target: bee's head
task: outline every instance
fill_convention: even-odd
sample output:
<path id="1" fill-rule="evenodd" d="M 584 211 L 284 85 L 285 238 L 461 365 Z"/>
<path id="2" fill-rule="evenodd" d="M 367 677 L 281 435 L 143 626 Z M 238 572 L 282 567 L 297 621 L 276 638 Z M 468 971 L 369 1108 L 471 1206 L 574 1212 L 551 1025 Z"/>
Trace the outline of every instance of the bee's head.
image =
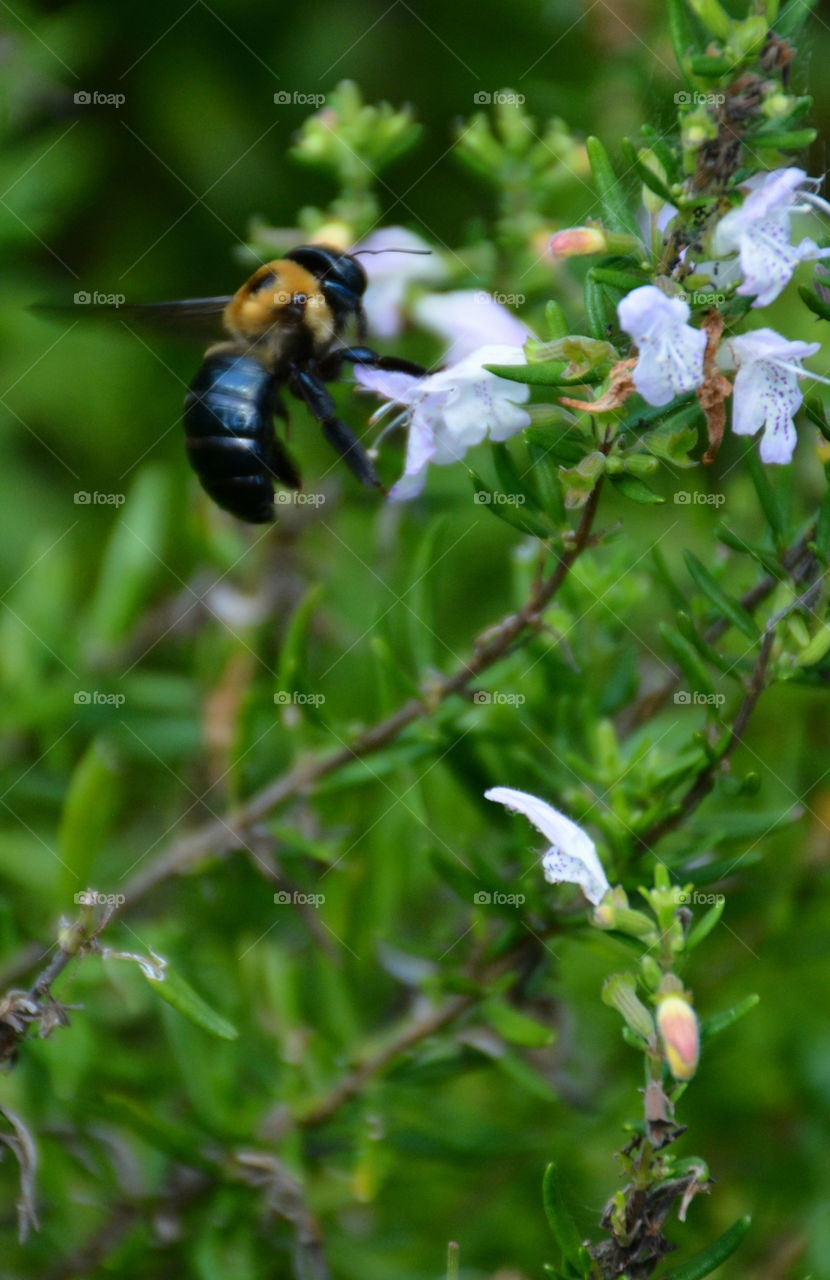
<path id="1" fill-rule="evenodd" d="M 334 308 L 327 299 L 321 282 L 303 265 L 292 260 L 280 259 L 263 265 L 239 289 L 225 310 L 225 324 L 235 337 L 249 343 L 258 341 L 276 327 L 280 332 L 305 327 L 316 343 L 324 344 L 330 341 L 337 328 Z"/>
<path id="2" fill-rule="evenodd" d="M 360 330 L 363 326 L 363 297 L 367 284 L 367 276 L 361 264 L 352 256 L 339 250 L 320 245 L 299 246 L 285 255 L 285 261 L 295 263 L 308 271 L 317 281 L 336 320 L 338 330 L 344 326 L 352 315 L 356 318 Z"/>

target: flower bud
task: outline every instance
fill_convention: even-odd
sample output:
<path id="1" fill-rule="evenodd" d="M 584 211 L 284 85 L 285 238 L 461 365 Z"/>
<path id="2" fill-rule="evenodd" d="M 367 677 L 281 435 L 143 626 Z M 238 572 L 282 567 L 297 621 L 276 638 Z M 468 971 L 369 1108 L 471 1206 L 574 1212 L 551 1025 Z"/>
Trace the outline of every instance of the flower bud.
<path id="1" fill-rule="evenodd" d="M 592 227 L 582 226 L 568 229 L 558 232 L 551 237 L 549 244 L 549 251 L 552 257 L 581 256 L 608 252 L 608 240 L 605 231 L 600 227 Z"/>
<path id="2" fill-rule="evenodd" d="M 677 1081 L 689 1081 L 695 1073 L 699 1058 L 699 1035 L 696 1015 L 688 1001 L 679 995 L 667 995 L 659 1004 L 657 1010 L 657 1025 L 667 1062 L 672 1075 Z"/>

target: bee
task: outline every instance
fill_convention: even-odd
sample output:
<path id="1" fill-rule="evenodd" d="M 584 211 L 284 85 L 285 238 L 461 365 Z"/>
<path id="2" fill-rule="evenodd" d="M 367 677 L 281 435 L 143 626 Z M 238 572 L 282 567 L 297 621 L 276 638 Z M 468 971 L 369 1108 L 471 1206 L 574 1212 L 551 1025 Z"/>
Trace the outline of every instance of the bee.
<path id="1" fill-rule="evenodd" d="M 283 398 L 285 391 L 305 403 L 326 437 L 364 486 L 384 489 L 373 463 L 353 429 L 337 415 L 335 402 L 326 384 L 339 378 L 345 363 L 419 375 L 427 372 L 422 366 L 401 358 L 380 355 L 365 344 L 367 323 L 362 303 L 368 277 L 355 255 L 320 245 L 303 245 L 258 268 L 233 296 L 144 304 L 120 309 L 147 319 L 193 320 L 220 316 L 228 338 L 209 347 L 185 397 L 183 420 L 187 456 L 204 490 L 215 503 L 242 521 L 262 523 L 274 520 L 274 484 L 300 489 L 300 473 L 275 427 L 275 416 L 289 421 Z M 344 334 L 352 324 L 359 345 L 345 345 Z"/>

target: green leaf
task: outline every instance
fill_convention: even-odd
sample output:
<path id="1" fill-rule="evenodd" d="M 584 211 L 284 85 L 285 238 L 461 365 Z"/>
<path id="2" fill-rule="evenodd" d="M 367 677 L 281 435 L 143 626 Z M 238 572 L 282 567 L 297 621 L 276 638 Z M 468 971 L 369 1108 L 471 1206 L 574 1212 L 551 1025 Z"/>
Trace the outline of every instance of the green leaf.
<path id="1" fill-rule="evenodd" d="M 442 549 L 451 544 L 446 537 L 447 521 L 441 515 L 429 524 L 417 548 L 412 564 L 410 580 L 412 584 L 403 597 L 407 609 L 406 614 L 410 646 L 415 662 L 415 671 L 427 671 L 436 659 L 436 636 L 434 626 L 434 607 L 436 576 L 441 577 Z"/>
<path id="2" fill-rule="evenodd" d="M 165 560 L 171 496 L 169 477 L 165 469 L 156 464 L 143 468 L 128 493 L 105 546 L 99 577 L 88 614 L 89 636 L 93 649 L 104 649 L 114 646 L 125 638 L 148 602 L 154 583 L 168 571 Z"/>
<path id="3" fill-rule="evenodd" d="M 738 62 L 731 59 L 714 55 L 702 54 L 694 54 L 688 60 L 689 68 L 693 75 L 708 78 L 720 78 L 734 74 Z"/>
<path id="4" fill-rule="evenodd" d="M 690 81 L 689 70 L 689 57 L 696 52 L 705 49 L 708 40 L 701 25 L 685 0 L 668 0 L 668 25 L 677 63 L 686 78 Z"/>
<path id="5" fill-rule="evenodd" d="M 704 940 L 719 922 L 725 908 L 725 898 L 711 907 L 690 931 L 686 940 L 686 950 L 691 950 Z"/>
<path id="6" fill-rule="evenodd" d="M 500 1054 L 493 1059 L 494 1065 L 514 1083 L 535 1097 L 547 1103 L 558 1102 L 557 1095 L 549 1083 L 532 1067 L 521 1057 L 514 1053 L 509 1052 Z"/>
<path id="7" fill-rule="evenodd" d="M 759 132 L 747 139 L 747 144 L 758 149 L 793 150 L 799 151 L 812 145 L 817 136 L 817 130 L 813 128 L 806 128 L 799 130 L 763 133 Z"/>
<path id="8" fill-rule="evenodd" d="M 536 498 L 529 481 L 528 474 L 521 474 L 513 458 L 507 445 L 503 443 L 491 443 L 491 455 L 498 480 L 505 495 L 524 498 L 525 502 L 520 504 L 533 510 L 538 510 Z"/>
<path id="9" fill-rule="evenodd" d="M 799 33 L 818 0 L 789 0 L 775 22 L 774 27 L 776 33 L 786 39 L 791 40 Z"/>
<path id="10" fill-rule="evenodd" d="M 588 1274 L 584 1269 L 584 1250 L 576 1225 L 566 1204 L 557 1166 L 552 1162 L 547 1167 L 543 1176 L 542 1192 L 544 1209 L 548 1223 L 565 1262 L 576 1268 L 579 1274 L 584 1275 Z"/>
<path id="11" fill-rule="evenodd" d="M 658 631 L 689 682 L 693 691 L 699 691 L 711 696 L 716 692 L 713 683 L 697 652 L 678 631 L 667 623 L 660 623 Z"/>
<path id="12" fill-rule="evenodd" d="M 105 1094 L 103 1098 L 104 1114 L 117 1118 L 153 1148 L 190 1168 L 203 1170 L 215 1176 L 217 1171 L 216 1163 L 203 1155 L 204 1133 L 198 1130 L 185 1128 L 179 1124 L 172 1124 L 161 1116 L 157 1109 L 151 1110 L 129 1096 L 117 1094 Z"/>
<path id="13" fill-rule="evenodd" d="M 643 184 L 669 204 L 673 204 L 674 198 L 668 187 L 648 164 L 644 163 L 638 156 L 636 148 L 629 138 L 623 138 L 621 142 L 622 151 L 627 165 L 635 171 Z"/>
<path id="14" fill-rule="evenodd" d="M 830 304 L 824 300 L 810 288 L 801 284 L 797 289 L 802 300 L 809 309 L 820 318 L 826 321 L 830 321 Z"/>
<path id="15" fill-rule="evenodd" d="M 772 552 L 768 548 L 754 544 L 748 542 L 728 526 L 720 522 L 716 527 L 716 535 L 719 540 L 732 549 L 756 559 L 770 574 L 776 577 L 782 577 L 783 573 L 782 568 Z"/>
<path id="16" fill-rule="evenodd" d="M 585 278 L 584 289 L 584 296 L 586 316 L 591 337 L 598 340 L 607 340 L 609 335 L 609 325 L 616 325 L 616 314 L 610 317 L 603 287 L 594 277 L 590 270 Z"/>
<path id="17" fill-rule="evenodd" d="M 805 397 L 804 404 L 805 413 L 809 421 L 818 428 L 825 440 L 830 441 L 830 425 L 827 421 L 824 406 L 822 402 L 819 398 L 815 397 Z"/>
<path id="18" fill-rule="evenodd" d="M 314 611 L 322 593 L 322 585 L 318 583 L 310 587 L 291 616 L 283 642 L 279 664 L 277 692 L 288 693 L 299 690 L 305 679 L 305 658 L 309 643 L 309 633 Z"/>
<path id="19" fill-rule="evenodd" d="M 691 7 L 706 29 L 721 41 L 726 42 L 733 36 L 735 24 L 718 0 L 690 0 Z"/>
<path id="20" fill-rule="evenodd" d="M 543 539 L 549 538 L 554 531 L 544 516 L 534 510 L 524 510 L 524 504 L 515 500 L 524 495 L 504 494 L 487 486 L 477 473 L 468 468 L 477 504 L 498 518 L 523 532 Z"/>
<path id="21" fill-rule="evenodd" d="M 702 1280 L 724 1262 L 737 1248 L 751 1226 L 751 1218 L 747 1215 L 739 1220 L 720 1237 L 717 1241 L 684 1265 L 673 1270 L 665 1276 L 665 1280 Z"/>
<path id="22" fill-rule="evenodd" d="M 609 479 L 615 488 L 625 497 L 639 504 L 663 504 L 665 499 L 653 491 L 638 477 L 624 473 L 609 475 Z"/>
<path id="23" fill-rule="evenodd" d="M 745 461 L 758 497 L 760 504 L 769 524 L 777 545 L 781 545 L 786 536 L 786 521 L 782 502 L 772 486 L 767 469 L 754 446 L 750 446 L 744 456 Z"/>
<path id="24" fill-rule="evenodd" d="M 74 893 L 87 888 L 91 869 L 111 827 L 122 791 L 121 773 L 114 751 L 99 737 L 92 741 L 76 766 L 69 783 L 60 823 L 58 840 L 61 860 L 64 865 L 64 891 Z"/>
<path id="25" fill-rule="evenodd" d="M 818 553 L 825 562 L 830 558 L 830 489 L 827 489 L 818 511 L 818 516 L 816 522 L 816 549 Z"/>
<path id="26" fill-rule="evenodd" d="M 711 574 L 691 551 L 684 551 L 684 559 L 690 574 L 697 587 L 710 601 L 715 607 L 719 614 L 727 619 L 750 640 L 755 641 L 759 638 L 760 631 L 752 615 L 722 589 Z"/>
<path id="27" fill-rule="evenodd" d="M 546 303 L 545 310 L 545 316 L 548 339 L 552 341 L 566 337 L 570 331 L 565 313 L 561 305 L 553 299 Z"/>
<path id="28" fill-rule="evenodd" d="M 234 1026 L 210 1007 L 185 979 L 167 964 L 164 970 L 164 976 L 160 978 L 152 977 L 143 966 L 141 970 L 149 984 L 157 993 L 164 1000 L 190 1021 L 211 1034 L 226 1040 L 234 1040 L 238 1038 L 238 1032 Z"/>
<path id="29" fill-rule="evenodd" d="M 538 506 L 557 527 L 563 526 L 566 521 L 563 490 L 559 475 L 559 467 L 549 443 L 542 443 L 536 436 L 529 438 L 530 433 L 525 433 L 526 445 L 531 465 L 530 479 L 534 487 Z"/>
<path id="30" fill-rule="evenodd" d="M 647 282 L 647 277 L 640 274 L 635 274 L 611 267 L 605 267 L 597 265 L 591 269 L 592 276 L 598 283 L 608 285 L 625 294 Z"/>
<path id="31" fill-rule="evenodd" d="M 700 1031 L 701 1039 L 711 1039 L 731 1026 L 758 1005 L 761 996 L 753 993 L 730 1009 L 714 1015 L 702 1021 L 700 1025 Z"/>
<path id="32" fill-rule="evenodd" d="M 676 617 L 677 627 L 682 637 L 692 645 L 704 660 L 712 665 L 717 669 L 736 678 L 738 673 L 734 659 L 725 657 L 712 647 L 701 634 L 688 614 L 681 610 Z"/>
<path id="33" fill-rule="evenodd" d="M 502 1038 L 511 1043 L 528 1048 L 539 1048 L 547 1046 L 554 1042 L 556 1033 L 554 1029 L 539 1022 L 503 1001 L 493 999 L 486 1002 L 484 1009 L 484 1015 L 491 1026 Z"/>
<path id="34" fill-rule="evenodd" d="M 591 136 L 586 139 L 586 148 L 594 182 L 601 206 L 603 222 L 607 230 L 627 233 L 639 239 L 639 232 L 635 218 L 624 193 L 621 184 L 614 171 L 605 148 L 598 138 Z"/>
<path id="35" fill-rule="evenodd" d="M 568 387 L 587 385 L 596 385 L 602 381 L 604 375 L 597 370 L 588 371 L 576 377 L 563 377 L 562 371 L 565 366 L 561 360 L 534 362 L 524 365 L 483 365 L 485 369 L 499 377 L 511 381 L 528 385 Z"/>

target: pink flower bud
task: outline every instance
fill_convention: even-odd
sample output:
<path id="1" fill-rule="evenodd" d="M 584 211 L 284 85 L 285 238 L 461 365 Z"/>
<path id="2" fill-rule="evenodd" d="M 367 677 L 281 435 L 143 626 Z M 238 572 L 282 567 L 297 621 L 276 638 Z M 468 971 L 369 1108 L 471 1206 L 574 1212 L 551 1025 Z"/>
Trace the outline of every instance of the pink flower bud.
<path id="1" fill-rule="evenodd" d="M 679 995 L 670 995 L 661 1000 L 657 1009 L 657 1025 L 671 1074 L 676 1080 L 687 1081 L 695 1074 L 699 1058 L 699 1035 L 696 1015 L 688 1001 Z"/>
<path id="2" fill-rule="evenodd" d="M 552 257 L 564 257 L 595 254 L 607 252 L 608 242 L 606 234 L 601 228 L 583 226 L 568 229 L 558 232 L 551 237 L 549 244 L 549 251 Z"/>

